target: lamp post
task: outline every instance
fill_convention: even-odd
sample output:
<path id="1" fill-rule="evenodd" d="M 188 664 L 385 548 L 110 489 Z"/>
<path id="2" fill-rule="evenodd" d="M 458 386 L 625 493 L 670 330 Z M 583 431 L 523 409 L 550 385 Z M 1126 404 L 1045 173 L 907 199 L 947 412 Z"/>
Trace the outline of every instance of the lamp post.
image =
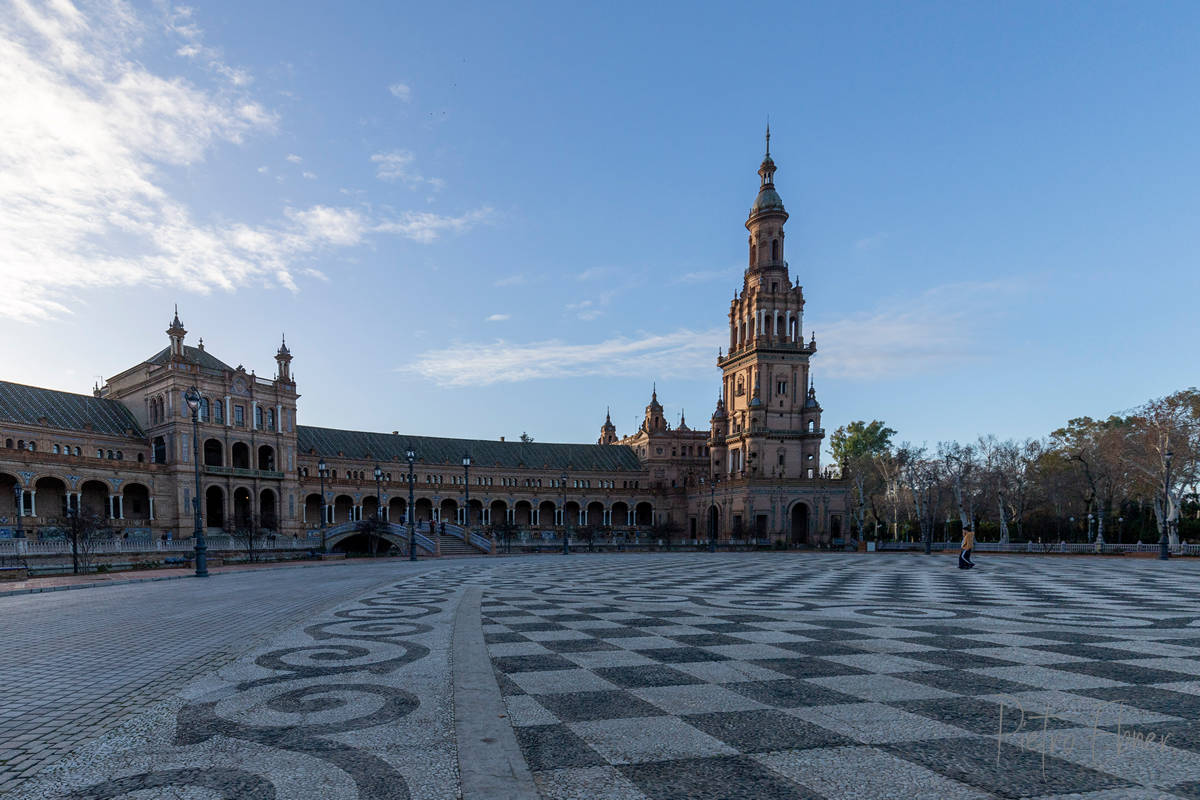
<path id="1" fill-rule="evenodd" d="M 1118 539 L 1118 543 L 1123 543 L 1123 531 L 1124 517 L 1119 515 L 1118 520 L 1119 526 Z"/>
<path id="2" fill-rule="evenodd" d="M 321 521 L 320 525 L 321 537 L 321 551 L 323 554 L 327 552 L 326 543 L 326 529 L 328 514 L 325 489 L 325 479 L 329 472 L 327 463 L 321 457 L 318 462 L 318 472 L 320 479 L 321 505 Z"/>
<path id="3" fill-rule="evenodd" d="M 415 544 L 414 513 L 414 485 L 415 479 L 414 474 L 416 453 L 409 443 L 405 454 L 409 467 L 409 500 L 406 512 L 408 519 L 409 545 L 409 558 L 412 562 L 417 560 Z"/>
<path id="4" fill-rule="evenodd" d="M 16 538 L 20 539 L 24 539 L 25 537 L 22 525 L 23 509 L 23 489 L 19 482 L 14 484 L 13 491 L 17 531 L 16 532 Z"/>
<path id="5" fill-rule="evenodd" d="M 563 539 L 563 555 L 569 555 L 569 542 L 566 510 L 565 506 L 566 502 L 566 487 L 568 476 L 565 470 L 560 477 L 560 483 L 562 491 L 562 509 L 563 531 L 562 535 Z"/>
<path id="6" fill-rule="evenodd" d="M 384 473 L 378 464 L 374 467 L 373 474 L 377 484 L 376 498 L 377 504 L 376 513 L 377 531 L 376 536 L 379 536 L 379 525 L 381 525 L 383 517 L 382 513 L 381 496 L 381 483 Z M 374 547 L 372 555 L 376 554 Z"/>
<path id="7" fill-rule="evenodd" d="M 1160 540 L 1160 551 L 1159 556 L 1160 560 L 1169 560 L 1169 540 L 1168 536 L 1169 516 L 1169 505 L 1170 501 L 1169 494 L 1171 465 L 1173 458 L 1173 452 L 1168 449 L 1165 454 L 1164 491 L 1162 514 L 1162 532 Z"/>
<path id="8" fill-rule="evenodd" d="M 193 425 L 193 440 L 192 455 L 194 466 L 195 487 L 193 500 L 194 518 L 194 529 L 195 577 L 207 577 L 207 547 L 203 535 L 200 500 L 200 481 L 198 419 L 198 414 L 201 403 L 202 397 L 197 388 L 193 385 L 184 394 L 184 399 L 191 412 Z"/>
<path id="9" fill-rule="evenodd" d="M 709 536 L 709 551 L 714 554 L 717 549 L 716 545 L 715 492 L 715 487 L 719 479 L 715 476 L 709 479 L 710 493 L 710 506 L 708 510 Z"/>
<path id="10" fill-rule="evenodd" d="M 462 465 L 464 469 L 464 511 L 463 515 L 464 529 L 465 536 L 469 538 L 470 531 L 469 524 L 470 520 L 469 489 L 469 468 L 471 464 L 471 458 L 469 454 L 464 454 L 462 458 Z"/>
<path id="11" fill-rule="evenodd" d="M 1093 538 L 1093 527 L 1094 515 L 1090 512 L 1087 517 L 1087 537 L 1089 544 Z"/>

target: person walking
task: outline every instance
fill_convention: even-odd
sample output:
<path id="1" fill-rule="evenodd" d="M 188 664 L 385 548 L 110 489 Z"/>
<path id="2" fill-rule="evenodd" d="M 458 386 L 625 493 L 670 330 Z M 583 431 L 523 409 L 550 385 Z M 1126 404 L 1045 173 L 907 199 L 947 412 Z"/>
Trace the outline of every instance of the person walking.
<path id="1" fill-rule="evenodd" d="M 968 528 L 964 528 L 962 542 L 960 548 L 958 564 L 958 569 L 970 569 L 975 566 L 970 557 L 974 547 L 975 541 L 975 536 L 974 531 Z"/>

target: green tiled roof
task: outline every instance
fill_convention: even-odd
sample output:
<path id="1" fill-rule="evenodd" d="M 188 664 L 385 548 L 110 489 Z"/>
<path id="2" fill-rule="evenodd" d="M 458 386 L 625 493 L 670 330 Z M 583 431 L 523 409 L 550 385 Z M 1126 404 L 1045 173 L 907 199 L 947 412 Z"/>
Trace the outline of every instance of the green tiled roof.
<path id="1" fill-rule="evenodd" d="M 531 443 L 415 436 L 342 430 L 297 425 L 297 442 L 300 453 L 314 451 L 320 456 L 335 457 L 340 453 L 351 458 L 405 462 L 405 451 L 410 442 L 421 464 L 447 464 L 461 468 L 463 454 L 470 454 L 474 466 L 503 467 L 556 470 L 641 471 L 641 464 L 632 448 L 621 445 L 603 445 L 535 442 Z"/>
<path id="2" fill-rule="evenodd" d="M 41 425 L 70 431 L 84 431 L 90 422 L 92 432 L 125 437 L 132 431 L 132 438 L 145 439 L 145 435 L 128 408 L 114 400 L 0 381 L 0 421 L 36 426 Z"/>
<path id="3" fill-rule="evenodd" d="M 233 371 L 233 368 L 221 361 L 204 350 L 184 345 L 184 355 L 187 360 L 198 363 L 201 367 L 220 371 L 225 370 Z M 168 362 L 170 355 L 170 346 L 147 359 L 147 363 L 161 364 Z"/>

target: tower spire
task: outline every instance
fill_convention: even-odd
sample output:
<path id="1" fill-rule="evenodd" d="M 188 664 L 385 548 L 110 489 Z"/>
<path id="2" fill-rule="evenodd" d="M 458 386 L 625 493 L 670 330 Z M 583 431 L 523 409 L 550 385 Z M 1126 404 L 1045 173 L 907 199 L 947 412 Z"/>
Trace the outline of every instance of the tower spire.
<path id="1" fill-rule="evenodd" d="M 769 114 L 766 129 L 766 147 L 765 158 L 770 160 L 770 138 L 771 138 L 769 122 Z"/>

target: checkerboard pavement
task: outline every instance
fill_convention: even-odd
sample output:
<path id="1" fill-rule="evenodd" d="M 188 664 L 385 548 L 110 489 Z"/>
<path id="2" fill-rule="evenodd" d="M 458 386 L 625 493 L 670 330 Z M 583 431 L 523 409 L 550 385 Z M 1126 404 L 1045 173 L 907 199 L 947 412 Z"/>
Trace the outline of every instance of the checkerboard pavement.
<path id="1" fill-rule="evenodd" d="M 887 797 L 1200 798 L 1200 613 L 1112 611 L 1100 603 L 1078 611 L 1055 605 L 910 606 L 878 603 L 870 587 L 854 604 L 791 601 L 776 609 L 744 583 L 729 595 L 691 595 L 698 581 L 711 591 L 714 580 L 701 572 L 690 584 L 678 573 L 652 590 L 625 594 L 611 581 L 581 581 L 585 568 L 568 568 L 575 590 L 540 569 L 538 586 L 505 579 L 485 593 L 482 609 L 483 633 L 519 744 L 544 798 L 883 798 Z M 877 574 L 875 586 L 893 584 L 895 577 Z"/>

